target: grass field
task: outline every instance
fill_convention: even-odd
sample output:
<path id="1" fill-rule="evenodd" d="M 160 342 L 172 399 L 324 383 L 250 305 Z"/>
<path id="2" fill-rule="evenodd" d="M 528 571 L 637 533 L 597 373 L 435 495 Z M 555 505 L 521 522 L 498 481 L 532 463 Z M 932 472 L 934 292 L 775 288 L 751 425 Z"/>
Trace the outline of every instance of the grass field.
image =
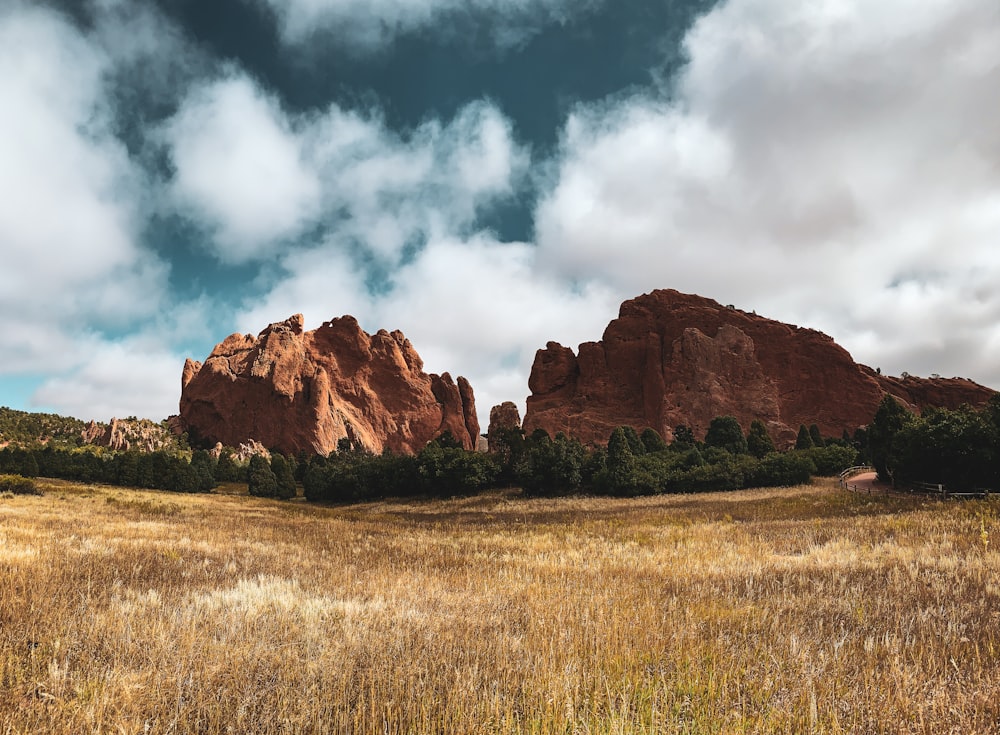
<path id="1" fill-rule="evenodd" d="M 327 509 L 230 495 L 187 496 L 42 481 L 44 497 L 0 497 L 0 733 L 842 733 L 984 733 L 1000 731 L 1000 529 L 995 502 L 944 503 L 919 499 L 854 496 L 825 481 L 799 488 L 628 500 L 590 499 L 524 500 L 508 492 L 451 501 L 381 503 Z"/>

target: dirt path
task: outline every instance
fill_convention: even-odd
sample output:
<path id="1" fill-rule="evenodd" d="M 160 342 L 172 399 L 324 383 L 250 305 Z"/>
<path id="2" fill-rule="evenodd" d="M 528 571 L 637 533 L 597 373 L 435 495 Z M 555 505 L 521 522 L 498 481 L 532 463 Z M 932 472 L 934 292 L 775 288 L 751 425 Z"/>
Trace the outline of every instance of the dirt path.
<path id="1" fill-rule="evenodd" d="M 846 480 L 846 488 L 859 492 L 871 493 L 876 492 L 887 492 L 891 487 L 886 483 L 878 482 L 876 472 L 867 472 L 852 477 Z"/>

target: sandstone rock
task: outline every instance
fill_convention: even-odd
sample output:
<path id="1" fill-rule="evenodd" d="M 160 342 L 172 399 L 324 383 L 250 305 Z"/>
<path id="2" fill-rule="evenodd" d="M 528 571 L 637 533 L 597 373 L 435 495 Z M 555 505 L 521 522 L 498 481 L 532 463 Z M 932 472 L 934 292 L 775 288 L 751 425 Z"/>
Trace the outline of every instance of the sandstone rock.
<path id="1" fill-rule="evenodd" d="M 90 421 L 81 432 L 84 443 L 107 447 L 119 451 L 134 449 L 147 452 L 151 452 L 169 446 L 172 442 L 171 431 L 147 419 L 138 419 L 134 418 L 122 419 L 112 418 L 108 425 Z"/>
<path id="2" fill-rule="evenodd" d="M 617 425 L 632 425 L 639 431 L 649 426 L 669 440 L 676 425 L 685 423 L 701 438 L 716 415 L 734 415 L 746 431 L 754 418 L 763 420 L 778 447 L 793 445 L 799 424 L 817 424 L 824 436 L 838 436 L 870 422 L 883 395 L 889 392 L 915 409 L 932 406 L 983 405 L 995 391 L 967 380 L 954 379 L 889 378 L 854 362 L 850 355 L 825 334 L 749 314 L 705 298 L 669 290 L 659 290 L 622 303 L 618 317 L 609 324 L 600 342 L 581 343 L 578 354 L 552 341 L 537 353 L 530 378 L 524 429 L 527 434 L 541 427 L 552 435 L 561 430 L 587 443 L 604 444 Z"/>
<path id="3" fill-rule="evenodd" d="M 487 436 L 488 450 L 495 453 L 498 449 L 498 440 L 499 432 L 505 429 L 521 429 L 521 420 L 518 408 L 513 402 L 507 401 L 492 408 L 490 414 L 490 421 Z"/>
<path id="4" fill-rule="evenodd" d="M 472 388 L 462 376 L 455 382 L 447 372 L 439 376 L 424 374 L 422 359 L 401 332 L 381 330 L 369 336 L 350 315 L 331 320 L 314 331 L 304 331 L 303 315 L 296 315 L 266 328 L 258 336 L 234 334 L 218 344 L 203 364 L 188 360 L 182 373 L 181 422 L 195 444 L 209 446 L 217 442 L 233 447 L 254 440 L 266 447 L 293 454 L 301 451 L 329 454 L 343 437 L 377 454 L 383 449 L 413 454 L 446 429 L 469 450 L 475 446 L 479 431 Z"/>

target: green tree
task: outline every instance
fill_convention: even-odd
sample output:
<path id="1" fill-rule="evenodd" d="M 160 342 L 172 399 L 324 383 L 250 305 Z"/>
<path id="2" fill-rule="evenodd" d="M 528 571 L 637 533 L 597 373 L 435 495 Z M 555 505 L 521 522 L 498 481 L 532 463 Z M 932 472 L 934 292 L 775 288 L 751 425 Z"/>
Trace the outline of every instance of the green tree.
<path id="1" fill-rule="evenodd" d="M 250 494 L 259 497 L 275 497 L 278 491 L 276 478 L 267 459 L 261 455 L 255 455 L 250 458 L 248 477 L 248 489 Z"/>
<path id="2" fill-rule="evenodd" d="M 768 454 L 775 451 L 775 446 L 768 432 L 764 423 L 759 418 L 752 421 L 747 437 L 747 448 L 749 453 L 758 459 L 762 458 Z"/>
<path id="3" fill-rule="evenodd" d="M 625 425 L 620 428 L 622 428 L 630 449 L 634 456 L 640 456 L 646 453 L 646 449 L 635 428 L 629 425 Z"/>
<path id="4" fill-rule="evenodd" d="M 211 454 L 205 450 L 197 450 L 193 452 L 190 464 L 192 468 L 197 476 L 198 489 L 203 492 L 211 491 L 217 484 L 214 474 L 216 463 Z"/>
<path id="5" fill-rule="evenodd" d="M 446 430 L 431 441 L 431 442 L 444 449 L 464 449 L 461 443 L 454 436 L 450 430 Z"/>
<path id="6" fill-rule="evenodd" d="M 584 480 L 584 470 L 587 460 L 587 451 L 579 441 L 559 432 L 553 441 L 546 436 L 534 438 L 528 442 L 523 460 L 518 467 L 518 479 L 526 493 L 544 495 L 563 495 L 578 492 L 582 487 Z"/>
<path id="7" fill-rule="evenodd" d="M 887 393 L 878 408 L 872 422 L 868 428 L 868 442 L 871 459 L 880 479 L 894 482 L 894 472 L 898 464 L 898 447 L 895 443 L 896 436 L 912 420 L 912 414 Z"/>
<path id="8" fill-rule="evenodd" d="M 234 482 L 238 481 L 240 474 L 240 468 L 235 460 L 233 450 L 227 447 L 223 449 L 214 468 L 213 477 L 219 482 Z"/>
<path id="9" fill-rule="evenodd" d="M 705 437 L 705 447 L 713 447 L 725 450 L 734 455 L 747 453 L 748 449 L 747 440 L 736 418 L 732 416 L 719 416 L 712 419 Z"/>
<path id="10" fill-rule="evenodd" d="M 636 480 L 637 464 L 635 455 L 630 445 L 626 427 L 618 427 L 613 432 L 609 440 L 607 451 L 607 471 L 608 483 L 610 492 L 616 495 L 634 495 L 636 490 Z"/>
<path id="11" fill-rule="evenodd" d="M 522 461 L 526 450 L 526 442 L 523 430 L 519 427 L 512 426 L 494 429 L 491 435 L 492 450 L 499 466 L 498 484 L 509 484 L 516 481 L 517 468 Z"/>
<path id="12" fill-rule="evenodd" d="M 826 443 L 817 424 L 814 423 L 809 426 L 809 435 L 814 447 L 824 447 Z"/>
<path id="13" fill-rule="evenodd" d="M 804 450 L 811 449 L 814 445 L 813 441 L 807 428 L 804 424 L 800 424 L 797 437 L 796 443 L 794 448 L 797 450 Z"/>
<path id="14" fill-rule="evenodd" d="M 683 424 L 678 424 L 673 431 L 673 440 L 669 448 L 682 452 L 685 452 L 696 447 L 697 443 L 691 428 Z"/>
<path id="15" fill-rule="evenodd" d="M 667 449 L 667 445 L 658 432 L 651 428 L 646 427 L 640 435 L 640 439 L 645 449 L 645 453 L 655 453 Z"/>
<path id="16" fill-rule="evenodd" d="M 271 458 L 270 466 L 275 478 L 276 484 L 276 497 L 283 499 L 290 499 L 296 497 L 296 485 L 292 466 L 288 459 L 280 453 L 274 453 Z"/>

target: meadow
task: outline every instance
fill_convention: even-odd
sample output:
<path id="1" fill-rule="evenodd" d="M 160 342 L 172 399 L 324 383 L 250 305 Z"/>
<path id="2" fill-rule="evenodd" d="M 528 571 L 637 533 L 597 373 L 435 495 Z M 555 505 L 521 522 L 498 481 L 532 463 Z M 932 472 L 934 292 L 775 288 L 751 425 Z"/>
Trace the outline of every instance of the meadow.
<path id="1" fill-rule="evenodd" d="M 328 508 L 227 494 L 185 495 L 40 480 L 44 496 L 0 496 L 0 733 L 984 733 L 1000 731 L 1000 531 L 995 500 L 952 502 L 846 493 L 829 480 L 792 488 L 625 499 L 591 498 L 523 499 L 512 490 L 453 500 L 382 502 Z"/>

